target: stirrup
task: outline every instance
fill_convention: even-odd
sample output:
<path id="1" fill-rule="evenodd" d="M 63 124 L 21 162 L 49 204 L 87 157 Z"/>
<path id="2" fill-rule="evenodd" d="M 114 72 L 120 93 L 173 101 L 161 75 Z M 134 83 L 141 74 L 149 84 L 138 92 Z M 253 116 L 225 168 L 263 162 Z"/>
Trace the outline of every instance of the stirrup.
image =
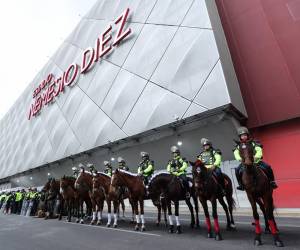
<path id="1" fill-rule="evenodd" d="M 241 191 L 244 191 L 244 187 L 242 185 L 238 185 L 240 186 L 237 186 L 237 189 Z"/>

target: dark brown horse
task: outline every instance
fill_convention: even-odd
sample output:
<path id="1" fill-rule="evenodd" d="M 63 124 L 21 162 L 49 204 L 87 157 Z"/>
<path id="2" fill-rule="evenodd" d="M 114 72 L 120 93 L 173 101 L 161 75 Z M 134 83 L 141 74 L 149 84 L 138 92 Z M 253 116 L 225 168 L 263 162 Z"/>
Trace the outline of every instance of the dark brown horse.
<path id="1" fill-rule="evenodd" d="M 208 239 L 213 237 L 212 233 L 210 217 L 207 204 L 208 199 L 212 205 L 212 213 L 214 221 L 214 225 L 215 237 L 216 240 L 222 240 L 218 219 L 217 208 L 217 201 L 218 199 L 223 208 L 226 214 L 227 222 L 227 230 L 235 230 L 235 225 L 232 213 L 235 203 L 233 196 L 233 190 L 232 183 L 229 177 L 225 174 L 223 174 L 226 183 L 225 187 L 227 206 L 223 198 L 224 194 L 223 194 L 220 186 L 216 178 L 211 170 L 205 167 L 205 166 L 199 159 L 194 163 L 190 163 L 193 167 L 192 171 L 194 184 L 195 185 L 196 193 L 202 205 L 204 211 L 208 233 Z"/>
<path id="2" fill-rule="evenodd" d="M 73 216 L 71 215 L 75 213 L 75 210 L 78 218 L 79 216 L 79 197 L 78 193 L 75 189 L 74 185 L 76 180 L 74 177 L 64 176 L 60 179 L 60 192 L 63 200 L 63 204 L 64 204 L 67 212 L 67 221 L 71 223 L 71 217 Z M 61 220 L 62 212 L 64 207 L 63 205 L 61 206 L 60 218 Z"/>
<path id="3" fill-rule="evenodd" d="M 136 232 L 140 228 L 141 231 L 145 231 L 144 207 L 144 200 L 146 197 L 146 192 L 142 178 L 139 175 L 133 174 L 127 171 L 123 170 L 116 169 L 112 176 L 111 183 L 111 188 L 113 191 L 119 188 L 120 187 L 127 187 L 129 191 L 132 203 L 136 217 L 136 223 L 135 228 Z M 141 217 L 141 221 L 140 223 L 140 219 Z M 140 206 L 140 211 L 139 209 Z"/>
<path id="4" fill-rule="evenodd" d="M 94 174 L 93 181 L 93 193 L 99 197 L 99 194 L 96 193 L 103 192 L 105 196 L 103 200 L 102 201 L 102 207 L 98 214 L 98 222 L 100 217 L 101 220 L 103 207 L 104 200 L 106 200 L 108 207 L 108 214 L 107 219 L 108 217 L 107 226 L 110 227 L 111 225 L 111 205 L 113 202 L 114 210 L 114 220 L 113 227 L 117 227 L 117 223 L 119 208 L 120 204 L 124 203 L 124 199 L 129 198 L 129 194 L 125 190 L 125 194 L 121 194 L 120 189 L 115 189 L 110 187 L 111 181 L 111 177 L 106 174 L 101 172 L 97 172 L 97 174 Z M 125 206 L 122 205 L 123 212 L 123 216 L 124 216 L 124 212 Z M 131 200 L 129 199 L 130 204 L 131 204 Z M 132 208 L 132 213 L 133 211 L 133 206 Z"/>
<path id="5" fill-rule="evenodd" d="M 181 227 L 179 219 L 179 201 L 184 199 L 190 211 L 191 215 L 191 227 L 195 227 L 195 219 L 194 210 L 189 198 L 186 198 L 186 193 L 182 184 L 179 178 L 167 172 L 161 172 L 154 175 L 151 179 L 149 183 L 149 189 L 148 187 L 149 194 L 154 204 L 159 200 L 160 200 L 166 204 L 168 210 L 169 220 L 169 232 L 172 233 L 174 232 L 174 228 L 172 216 L 171 203 L 173 200 L 175 207 L 176 231 L 176 233 L 181 233 Z M 192 187 L 190 192 L 192 197 L 194 201 L 196 214 L 196 225 L 198 228 L 199 224 L 197 195 L 196 197 L 194 187 Z"/>
<path id="6" fill-rule="evenodd" d="M 274 242 L 277 247 L 282 247 L 284 243 L 280 240 L 273 212 L 274 211 L 273 194 L 272 188 L 270 186 L 268 178 L 261 168 L 258 167 L 254 162 L 254 157 L 255 153 L 252 145 L 252 141 L 250 140 L 246 142 L 237 142 L 239 147 L 239 151 L 244 169 L 242 176 L 242 182 L 245 188 L 245 190 L 253 211 L 253 215 L 255 222 L 255 234 L 254 245 L 261 245 L 261 229 L 259 221 L 259 215 L 257 211 L 256 203 L 261 203 L 266 213 L 266 215 L 274 240 Z"/>
<path id="7" fill-rule="evenodd" d="M 79 199 L 80 219 L 80 223 L 82 224 L 84 223 L 83 216 L 83 203 L 85 203 L 87 208 L 87 214 L 89 214 L 92 210 L 93 214 L 93 216 L 96 211 L 97 201 L 94 199 L 92 191 L 92 184 L 93 186 L 92 179 L 93 177 L 91 173 L 87 172 L 83 169 L 81 169 L 81 171 L 76 180 L 74 186 L 78 193 Z M 78 221 L 79 220 L 75 221 L 78 222 Z"/>
<path id="8" fill-rule="evenodd" d="M 46 187 L 46 189 L 44 186 L 43 190 L 45 190 L 48 188 L 47 194 L 46 197 L 46 204 L 47 210 L 45 219 L 48 219 L 56 216 L 54 213 L 56 208 L 58 208 L 57 212 L 58 211 L 60 211 L 59 206 L 62 206 L 62 198 L 60 194 L 60 181 L 55 179 L 56 178 L 53 178 L 49 179 L 49 185 L 47 182 Z"/>

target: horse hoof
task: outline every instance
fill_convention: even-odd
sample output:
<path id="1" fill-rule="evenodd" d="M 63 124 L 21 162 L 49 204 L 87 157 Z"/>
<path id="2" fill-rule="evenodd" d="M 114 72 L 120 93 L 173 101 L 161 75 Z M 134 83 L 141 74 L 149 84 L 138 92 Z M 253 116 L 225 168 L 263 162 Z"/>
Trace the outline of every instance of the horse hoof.
<path id="1" fill-rule="evenodd" d="M 100 221 L 99 219 L 96 224 L 97 225 L 101 225 L 102 223 L 101 219 Z"/>
<path id="2" fill-rule="evenodd" d="M 141 233 L 142 232 L 146 231 L 145 227 L 142 227 L 141 229 Z"/>
<path id="3" fill-rule="evenodd" d="M 193 224 L 192 222 L 190 225 L 190 228 L 194 228 L 195 226 L 194 222 Z"/>
<path id="4" fill-rule="evenodd" d="M 117 228 L 117 224 L 115 224 L 114 223 L 113 228 Z"/>
<path id="5" fill-rule="evenodd" d="M 219 241 L 223 240 L 223 239 L 220 233 L 216 233 L 215 238 L 216 241 Z"/>
<path id="6" fill-rule="evenodd" d="M 160 225 L 160 223 L 158 222 L 156 222 L 156 226 L 159 227 Z"/>
<path id="7" fill-rule="evenodd" d="M 236 228 L 235 224 L 229 224 L 231 225 L 227 225 L 226 230 L 229 231 L 236 231 Z"/>
<path id="8" fill-rule="evenodd" d="M 261 240 L 255 240 L 254 243 L 255 246 L 259 246 L 263 244 L 262 243 Z"/>
<path id="9" fill-rule="evenodd" d="M 91 225 L 95 225 L 95 221 L 91 221 L 90 224 Z"/>
<path id="10" fill-rule="evenodd" d="M 282 241 L 280 240 L 275 240 L 275 242 L 274 242 L 276 247 L 284 247 L 284 245 Z"/>
<path id="11" fill-rule="evenodd" d="M 84 221 L 82 220 L 81 219 L 80 224 L 84 224 Z"/>
<path id="12" fill-rule="evenodd" d="M 109 228 L 109 227 L 112 225 L 108 224 L 105 226 Z"/>
<path id="13" fill-rule="evenodd" d="M 176 234 L 181 234 L 182 233 L 181 226 L 177 226 L 176 229 Z"/>
<path id="14" fill-rule="evenodd" d="M 171 233 L 175 232 L 174 231 L 174 228 L 172 224 L 169 228 L 168 232 Z"/>
<path id="15" fill-rule="evenodd" d="M 137 224 L 135 227 L 135 231 L 139 231 L 139 226 Z"/>
<path id="16" fill-rule="evenodd" d="M 213 236 L 212 232 L 208 232 L 207 237 L 208 238 L 213 238 Z"/>

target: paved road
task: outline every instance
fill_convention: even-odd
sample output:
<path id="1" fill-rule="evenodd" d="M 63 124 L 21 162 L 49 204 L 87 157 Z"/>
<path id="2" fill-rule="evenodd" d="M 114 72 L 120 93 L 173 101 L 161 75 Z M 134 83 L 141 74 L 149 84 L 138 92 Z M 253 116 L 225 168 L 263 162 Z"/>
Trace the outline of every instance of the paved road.
<path id="1" fill-rule="evenodd" d="M 115 229 L 98 226 L 82 225 L 74 223 L 67 223 L 63 221 L 51 220 L 46 221 L 42 219 L 12 215 L 6 215 L 0 214 L 0 250 L 7 250 L 88 250 L 92 249 L 115 250 L 129 250 L 180 249 L 192 250 L 195 249 L 228 249 L 232 250 L 237 249 L 259 249 L 253 245 L 253 232 L 254 228 L 250 225 L 251 217 L 236 217 L 237 232 L 228 232 L 224 230 L 225 224 L 222 217 L 220 219 L 222 233 L 224 240 L 219 242 L 206 238 L 206 231 L 202 221 L 200 229 L 190 229 L 188 226 L 188 216 L 184 215 L 181 219 L 184 233 L 180 235 L 172 234 L 168 234 L 164 227 L 156 227 L 154 223 L 154 214 L 146 213 L 147 230 L 145 233 L 133 231 L 128 219 L 119 222 L 119 228 Z M 284 249 L 300 249 L 300 219 L 288 218 L 280 218 L 277 220 L 281 233 L 281 237 L 286 246 Z M 258 248 L 260 249 L 275 249 L 271 235 L 262 235 L 264 245 Z"/>

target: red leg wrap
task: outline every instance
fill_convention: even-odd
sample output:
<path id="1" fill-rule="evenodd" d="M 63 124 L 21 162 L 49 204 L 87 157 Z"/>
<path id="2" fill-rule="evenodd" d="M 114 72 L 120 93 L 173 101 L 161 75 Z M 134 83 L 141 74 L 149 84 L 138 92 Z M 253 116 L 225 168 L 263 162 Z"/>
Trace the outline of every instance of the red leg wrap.
<path id="1" fill-rule="evenodd" d="M 276 227 L 274 221 L 275 220 L 268 220 L 269 225 L 271 230 L 271 232 L 273 235 L 277 233 Z"/>
<path id="2" fill-rule="evenodd" d="M 261 234 L 261 229 L 260 225 L 259 220 L 255 220 L 255 233 L 257 234 Z"/>
<path id="3" fill-rule="evenodd" d="M 215 218 L 214 221 L 214 225 L 215 233 L 219 233 L 220 229 L 219 227 L 218 218 Z"/>
<path id="4" fill-rule="evenodd" d="M 206 217 L 206 223 L 208 232 L 212 231 L 211 230 L 211 222 L 209 217 Z"/>

